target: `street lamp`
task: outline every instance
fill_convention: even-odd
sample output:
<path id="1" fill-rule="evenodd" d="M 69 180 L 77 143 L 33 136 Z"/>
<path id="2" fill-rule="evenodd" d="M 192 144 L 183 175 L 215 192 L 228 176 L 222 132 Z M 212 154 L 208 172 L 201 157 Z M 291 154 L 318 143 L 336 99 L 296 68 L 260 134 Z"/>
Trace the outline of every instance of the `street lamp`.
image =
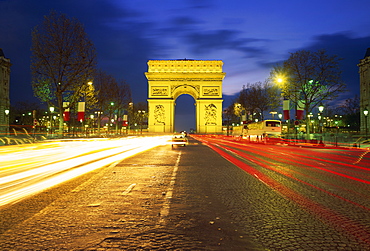
<path id="1" fill-rule="evenodd" d="M 112 127 L 113 129 L 113 125 L 115 120 L 115 116 L 114 112 L 115 114 L 114 107 L 115 103 L 114 102 L 110 102 L 111 108 L 111 113 L 112 117 L 111 122 L 109 129 L 112 129 L 113 131 Z"/>
<path id="2" fill-rule="evenodd" d="M 314 114 L 310 113 L 306 116 L 308 117 L 308 122 L 307 126 L 310 127 L 310 124 L 312 124 L 312 119 L 313 115 Z M 307 131 L 311 132 L 310 128 L 307 129 L 309 130 Z M 310 136 L 308 136 L 308 139 L 310 139 Z M 312 131 L 313 133 L 313 129 L 312 127 Z"/>
<path id="3" fill-rule="evenodd" d="M 270 113 L 272 116 L 273 119 L 274 117 L 277 113 L 276 111 L 272 111 Z"/>
<path id="4" fill-rule="evenodd" d="M 320 128 L 321 133 L 320 142 L 320 143 L 318 144 L 323 145 L 323 140 L 322 142 L 323 136 L 322 137 L 323 131 L 323 124 L 321 118 L 322 120 L 322 115 L 324 108 L 323 104 L 320 104 L 318 108 L 319 110 L 319 117 L 318 115 Z"/>
<path id="5" fill-rule="evenodd" d="M 364 108 L 363 113 L 365 117 L 365 139 L 368 139 L 368 134 L 367 121 L 367 117 L 369 112 L 366 106 L 365 109 Z"/>
<path id="6" fill-rule="evenodd" d="M 9 109 L 5 109 L 5 111 L 4 111 L 6 116 L 6 120 L 5 124 L 6 128 L 6 135 L 9 136 L 9 120 L 8 116 L 10 111 Z"/>
<path id="7" fill-rule="evenodd" d="M 320 113 L 322 113 L 324 109 L 324 107 L 321 103 L 318 108 Z"/>
<path id="8" fill-rule="evenodd" d="M 50 135 L 52 135 L 52 113 L 53 113 L 55 109 L 52 105 L 50 108 L 49 106 L 50 114 Z"/>
<path id="9" fill-rule="evenodd" d="M 143 119 L 145 112 L 145 110 L 140 110 L 138 111 L 139 115 L 139 120 L 141 135 L 142 133 L 142 127 Z"/>
<path id="10" fill-rule="evenodd" d="M 128 127 L 126 128 L 131 129 L 132 129 L 131 126 L 131 122 L 132 122 L 134 117 L 134 113 L 133 108 L 134 104 L 135 103 L 131 102 L 127 105 L 129 105 L 128 110 L 128 118 L 127 123 L 128 121 Z"/>

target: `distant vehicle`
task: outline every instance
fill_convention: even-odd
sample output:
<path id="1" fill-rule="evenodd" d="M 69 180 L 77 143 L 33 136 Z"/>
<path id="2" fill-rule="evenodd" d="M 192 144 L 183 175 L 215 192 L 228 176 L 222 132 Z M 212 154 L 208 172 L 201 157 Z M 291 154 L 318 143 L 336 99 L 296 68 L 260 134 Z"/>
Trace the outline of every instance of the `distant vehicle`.
<path id="1" fill-rule="evenodd" d="M 185 131 L 181 131 L 180 134 L 183 134 L 186 138 L 187 136 L 187 132 Z"/>
<path id="2" fill-rule="evenodd" d="M 174 145 L 186 146 L 188 144 L 188 140 L 186 136 L 186 134 L 182 133 L 176 133 L 178 134 L 174 134 L 172 138 L 172 142 L 171 143 L 172 147 L 174 147 Z"/>
<path id="3" fill-rule="evenodd" d="M 359 147 L 362 149 L 370 150 L 370 140 L 365 140 L 363 141 L 359 144 Z"/>
<path id="4" fill-rule="evenodd" d="M 272 142 L 278 141 L 281 137 L 281 120 L 265 120 L 263 121 L 255 122 L 239 126 L 233 128 L 233 136 L 241 139 L 245 139 L 251 141 L 259 142 L 262 141 L 266 142 L 267 141 L 274 141 Z"/>

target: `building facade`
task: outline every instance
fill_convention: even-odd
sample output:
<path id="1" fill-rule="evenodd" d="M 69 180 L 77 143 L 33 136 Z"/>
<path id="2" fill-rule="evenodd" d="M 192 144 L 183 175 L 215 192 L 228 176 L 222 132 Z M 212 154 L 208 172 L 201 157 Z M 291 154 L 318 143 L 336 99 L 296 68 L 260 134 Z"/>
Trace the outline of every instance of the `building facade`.
<path id="1" fill-rule="evenodd" d="M 2 49 L 0 47 L 0 132 L 2 137 L 5 133 L 7 135 L 9 132 L 9 122 L 10 100 L 9 95 L 10 75 L 10 65 L 11 67 L 10 59 L 7 59 L 4 54 Z"/>
<path id="2" fill-rule="evenodd" d="M 366 52 L 365 56 L 360 62 L 358 65 L 359 69 L 360 79 L 360 106 L 361 128 L 361 132 L 365 132 L 366 130 L 366 125 L 369 129 L 370 122 L 370 118 L 369 120 L 370 113 L 368 116 L 365 116 L 363 111 L 366 109 L 370 111 L 370 48 L 368 48 Z"/>

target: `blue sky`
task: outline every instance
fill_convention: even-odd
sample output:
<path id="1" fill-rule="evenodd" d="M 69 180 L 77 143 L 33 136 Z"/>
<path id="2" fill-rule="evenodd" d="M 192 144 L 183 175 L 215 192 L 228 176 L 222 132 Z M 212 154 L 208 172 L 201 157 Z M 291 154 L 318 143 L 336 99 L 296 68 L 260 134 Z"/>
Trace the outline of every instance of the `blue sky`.
<path id="1" fill-rule="evenodd" d="M 268 77 L 272 66 L 288 58 L 290 52 L 305 49 L 309 50 L 326 49 L 329 54 L 335 54 L 342 58 L 343 79 L 351 92 L 346 93 L 343 98 L 352 97 L 359 92 L 358 62 L 364 57 L 366 50 L 370 45 L 370 0 L 313 0 L 309 1 L 293 0 L 278 1 L 270 0 L 253 1 L 243 0 L 77 0 L 40 0 L 36 1 L 20 0 L 0 0 L 0 47 L 12 62 L 11 89 L 11 102 L 33 98 L 30 80 L 29 66 L 30 62 L 31 31 L 34 26 L 40 24 L 45 16 L 52 9 L 76 18 L 85 25 L 86 32 L 97 48 L 99 67 L 111 74 L 118 80 L 124 79 L 132 87 L 134 102 L 145 101 L 147 96 L 147 83 L 144 73 L 147 69 L 147 60 L 152 59 L 223 59 L 226 76 L 223 85 L 223 95 L 233 95 L 239 91 L 244 84 L 263 81 Z"/>

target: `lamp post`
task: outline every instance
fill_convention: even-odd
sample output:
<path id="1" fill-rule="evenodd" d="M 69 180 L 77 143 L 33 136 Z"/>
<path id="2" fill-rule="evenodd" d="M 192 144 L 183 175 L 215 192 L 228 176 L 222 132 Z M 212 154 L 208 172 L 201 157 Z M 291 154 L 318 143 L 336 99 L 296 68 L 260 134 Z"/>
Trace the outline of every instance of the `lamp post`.
<path id="1" fill-rule="evenodd" d="M 55 108 L 52 106 L 50 108 L 49 106 L 50 114 L 50 135 L 52 135 L 52 113 L 53 113 Z"/>
<path id="2" fill-rule="evenodd" d="M 6 130 L 5 128 L 6 134 L 8 137 L 9 135 L 9 116 L 8 118 L 10 110 L 9 109 L 5 109 L 5 111 L 4 111 L 6 116 L 5 117 L 5 124 Z"/>
<path id="3" fill-rule="evenodd" d="M 283 110 L 283 115 L 281 115 L 279 113 L 279 117 L 281 120 L 280 116 L 286 121 L 287 127 L 287 132 L 286 130 L 287 135 L 287 139 L 291 140 L 290 133 L 290 126 L 291 128 L 290 121 L 290 100 L 285 91 L 285 90 L 287 86 L 287 80 L 286 76 L 282 75 L 278 75 L 277 77 L 276 75 L 276 82 L 281 89 L 282 90 L 283 104 L 282 106 Z M 294 130 L 296 134 L 296 128 L 294 124 Z"/>
<path id="4" fill-rule="evenodd" d="M 139 119 L 140 129 L 141 135 L 142 133 L 142 126 L 144 114 L 145 114 L 145 110 L 140 110 L 138 111 L 139 115 Z"/>
<path id="5" fill-rule="evenodd" d="M 111 107 L 112 111 L 111 109 L 112 113 L 110 114 L 112 114 L 111 125 L 110 123 L 111 127 L 110 125 L 108 132 L 112 127 L 113 129 L 114 119 L 115 119 L 114 116 L 115 116 L 114 111 L 114 107 L 115 103 L 114 102 L 110 102 Z"/>
<path id="6" fill-rule="evenodd" d="M 306 134 L 307 132 L 311 133 L 311 129 L 309 128 L 312 123 L 312 119 L 313 115 L 314 114 L 311 113 L 307 114 L 308 120 L 308 122 L 306 126 L 307 126 L 306 130 Z M 310 140 L 311 139 L 310 135 L 309 135 L 306 137 Z"/>
<path id="7" fill-rule="evenodd" d="M 129 132 L 130 129 L 132 129 L 131 124 L 132 121 L 133 123 L 134 119 L 134 112 L 133 107 L 134 109 L 134 103 L 132 102 L 130 102 L 128 108 L 128 117 L 127 121 L 128 125 L 127 127 Z"/>
<path id="8" fill-rule="evenodd" d="M 323 145 L 323 140 L 322 142 L 323 136 L 323 124 L 321 118 L 322 120 L 322 115 L 324 108 L 324 107 L 321 103 L 318 108 L 319 110 L 319 117 L 318 115 L 319 120 L 320 132 L 321 132 L 320 143 L 318 144 Z"/>
<path id="9" fill-rule="evenodd" d="M 90 134 L 95 134 L 95 122 L 94 118 L 95 118 L 93 114 L 90 114 L 90 123 L 91 127 Z"/>
<path id="10" fill-rule="evenodd" d="M 367 117 L 369 112 L 366 106 L 365 109 L 364 108 L 363 113 L 365 117 L 365 139 L 368 139 L 368 134 L 367 121 Z"/>

